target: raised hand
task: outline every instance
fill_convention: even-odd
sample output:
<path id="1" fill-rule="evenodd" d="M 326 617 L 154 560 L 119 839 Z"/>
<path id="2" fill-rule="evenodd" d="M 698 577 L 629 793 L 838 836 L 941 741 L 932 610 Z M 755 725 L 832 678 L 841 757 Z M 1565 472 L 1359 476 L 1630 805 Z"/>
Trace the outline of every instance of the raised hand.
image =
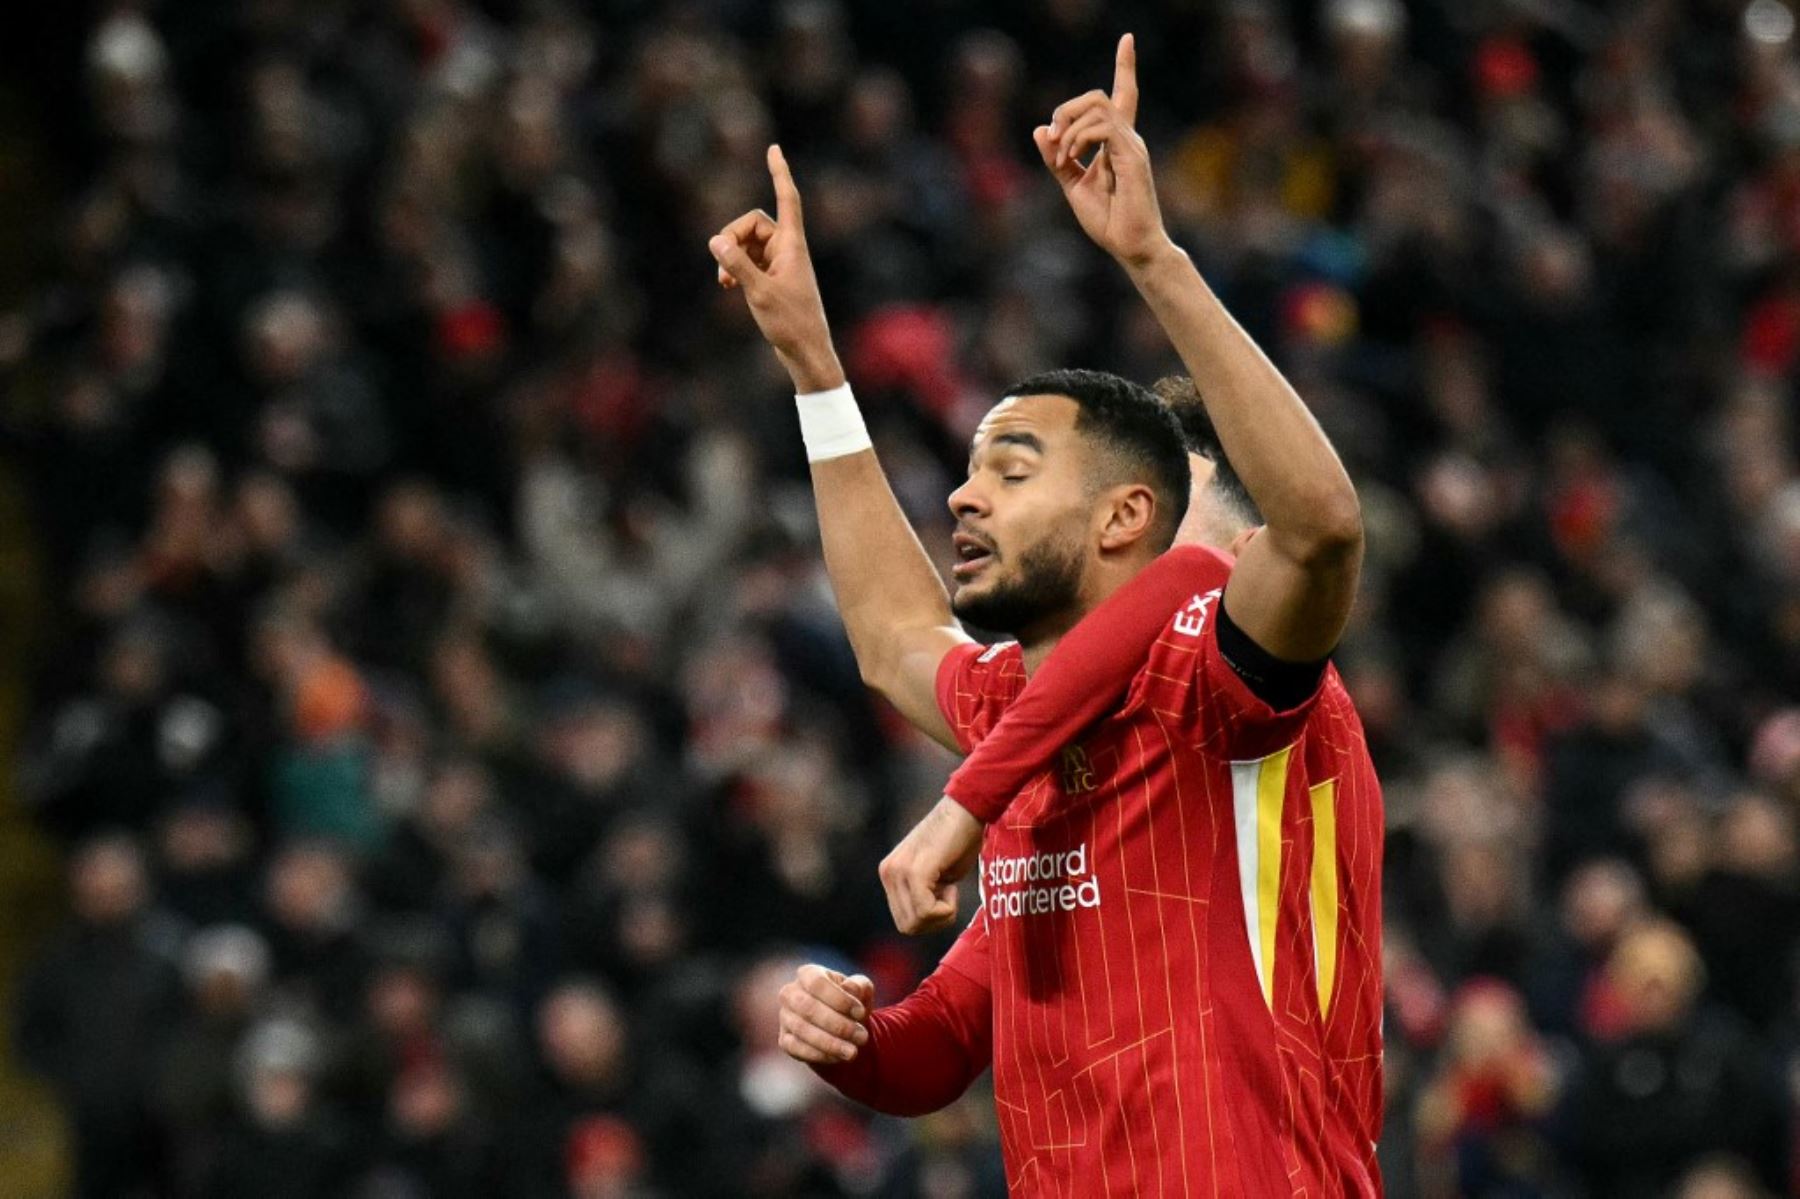
<path id="1" fill-rule="evenodd" d="M 718 281 L 724 289 L 742 289 L 760 331 L 787 369 L 798 392 L 825 391 L 845 382 L 836 356 L 805 236 L 800 194 L 779 145 L 769 147 L 768 162 L 776 196 L 775 218 L 758 208 L 735 219 L 709 240 L 708 247 L 718 265 Z"/>
<path id="2" fill-rule="evenodd" d="M 1044 163 L 1058 181 L 1080 225 L 1092 240 L 1128 268 L 1148 261 L 1169 244 L 1157 200 L 1147 148 L 1135 128 L 1138 103 L 1135 39 L 1126 33 L 1118 44 L 1112 94 L 1092 90 L 1057 107 L 1049 124 L 1035 128 L 1033 136 Z M 1082 160 L 1092 150 L 1094 154 L 1084 167 Z"/>

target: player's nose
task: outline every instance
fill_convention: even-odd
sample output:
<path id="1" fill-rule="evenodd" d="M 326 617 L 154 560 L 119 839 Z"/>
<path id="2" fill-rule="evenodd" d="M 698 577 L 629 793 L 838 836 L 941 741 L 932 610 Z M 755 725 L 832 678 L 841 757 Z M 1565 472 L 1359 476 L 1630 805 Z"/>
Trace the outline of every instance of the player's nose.
<path id="1" fill-rule="evenodd" d="M 948 505 L 952 513 L 959 521 L 987 515 L 991 509 L 984 490 L 979 484 L 977 477 L 971 477 L 953 491 L 948 498 Z"/>

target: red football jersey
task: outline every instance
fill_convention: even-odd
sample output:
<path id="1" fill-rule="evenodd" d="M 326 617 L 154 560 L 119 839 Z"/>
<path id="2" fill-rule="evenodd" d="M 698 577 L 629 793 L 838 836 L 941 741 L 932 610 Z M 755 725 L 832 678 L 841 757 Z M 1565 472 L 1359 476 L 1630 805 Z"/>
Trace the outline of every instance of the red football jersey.
<path id="1" fill-rule="evenodd" d="M 1121 706 L 1062 748 L 1058 765 L 1031 778 L 985 835 L 979 871 L 981 914 L 957 947 L 955 974 L 973 979 L 985 950 L 992 1010 L 991 1056 L 1007 1174 L 1014 1192 L 1037 1195 L 1152 1194 L 1233 1196 L 1379 1194 L 1374 1148 L 1381 1121 L 1380 868 L 1383 826 L 1381 797 L 1357 716 L 1333 668 L 1310 700 L 1278 713 L 1256 697 L 1218 651 L 1215 616 L 1231 563 L 1213 551 L 1177 550 L 1184 599 L 1166 617 Z M 939 667 L 939 704 L 966 751 L 985 739 L 1026 685 L 1018 645 L 955 649 Z M 978 989 L 964 989 L 966 1007 L 980 1004 Z M 1084 621 L 1077 634 L 1105 634 Z"/>

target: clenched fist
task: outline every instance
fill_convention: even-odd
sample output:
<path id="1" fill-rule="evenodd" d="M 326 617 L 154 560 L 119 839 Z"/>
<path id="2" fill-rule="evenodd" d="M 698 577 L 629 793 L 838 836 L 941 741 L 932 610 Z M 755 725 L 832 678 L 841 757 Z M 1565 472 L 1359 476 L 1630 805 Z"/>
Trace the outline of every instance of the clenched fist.
<path id="1" fill-rule="evenodd" d="M 957 883 L 975 866 L 982 843 L 983 825 L 957 802 L 945 795 L 883 860 L 878 870 L 897 930 L 910 936 L 932 932 L 948 927 L 957 916 Z"/>
<path id="2" fill-rule="evenodd" d="M 873 981 L 861 974 L 848 976 L 818 965 L 808 963 L 797 970 L 795 979 L 781 988 L 779 1047 L 795 1060 L 816 1065 L 848 1062 L 868 1040 L 867 1020 L 874 1001 Z"/>

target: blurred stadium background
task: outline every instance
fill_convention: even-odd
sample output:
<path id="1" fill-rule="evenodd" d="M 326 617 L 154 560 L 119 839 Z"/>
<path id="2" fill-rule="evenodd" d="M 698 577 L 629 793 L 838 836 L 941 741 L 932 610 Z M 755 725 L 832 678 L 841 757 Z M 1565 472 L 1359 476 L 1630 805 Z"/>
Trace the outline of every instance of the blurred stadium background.
<path id="1" fill-rule="evenodd" d="M 1099 365 L 1148 381 L 1173 365 L 1160 334 L 1039 173 L 1027 132 L 1060 100 L 1106 81 L 1118 32 L 1139 33 L 1146 130 L 1177 236 L 1314 407 L 1358 479 L 1370 528 L 1366 593 L 1341 655 L 1389 793 L 1387 1178 L 1394 1196 L 1794 1195 L 1800 1048 L 1800 506 L 1794 367 L 1800 356 L 1800 40 L 1784 0 L 907 0 L 113 0 L 9 9 L 0 46 L 0 666 L 0 979 L 11 1033 L 0 1077 L 0 1191 L 9 1196 L 1002 1196 L 989 1097 L 907 1125 L 849 1109 L 772 1050 L 774 992 L 799 957 L 859 963 L 897 998 L 942 948 L 892 935 L 873 866 L 950 766 L 863 693 L 824 583 L 786 381 L 707 258 L 705 236 L 766 196 L 762 148 L 778 137 L 796 166 L 837 337 L 896 487 L 935 553 L 971 423 L 1005 383 L 1048 365 Z"/>

